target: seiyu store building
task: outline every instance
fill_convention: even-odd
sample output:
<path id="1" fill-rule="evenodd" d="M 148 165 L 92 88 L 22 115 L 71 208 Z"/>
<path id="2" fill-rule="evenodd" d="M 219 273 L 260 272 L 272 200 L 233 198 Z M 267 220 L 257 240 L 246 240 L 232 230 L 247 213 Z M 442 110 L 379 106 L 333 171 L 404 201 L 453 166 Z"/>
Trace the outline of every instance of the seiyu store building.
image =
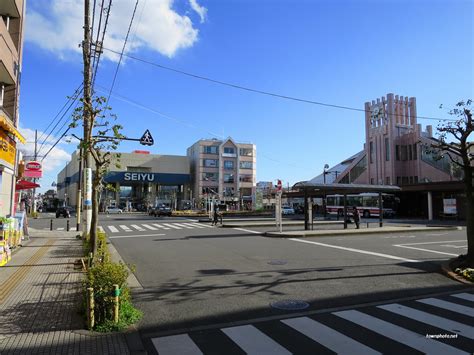
<path id="1" fill-rule="evenodd" d="M 164 204 L 175 209 L 189 208 L 191 203 L 190 178 L 190 167 L 188 157 L 184 156 L 161 155 L 151 154 L 146 151 L 136 151 L 131 153 L 120 153 L 120 156 L 114 155 L 108 172 L 104 179 L 105 185 L 101 195 L 101 210 L 108 206 L 117 206 L 126 211 L 142 211 L 159 204 Z M 79 177 L 79 166 L 78 155 L 76 151 L 72 156 L 72 161 L 58 174 L 58 197 L 63 204 L 77 207 L 76 199 Z"/>

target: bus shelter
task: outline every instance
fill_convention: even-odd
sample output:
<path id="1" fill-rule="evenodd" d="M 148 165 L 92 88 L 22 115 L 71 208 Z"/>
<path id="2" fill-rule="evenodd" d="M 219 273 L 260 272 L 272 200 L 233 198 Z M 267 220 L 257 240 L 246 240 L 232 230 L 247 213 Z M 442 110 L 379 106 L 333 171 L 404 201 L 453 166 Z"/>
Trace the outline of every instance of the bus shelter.
<path id="1" fill-rule="evenodd" d="M 377 193 L 379 202 L 379 226 L 383 227 L 383 212 L 382 193 L 395 193 L 401 191 L 400 187 L 396 186 L 386 185 L 351 184 L 324 184 L 312 183 L 308 181 L 303 181 L 293 185 L 292 192 L 288 194 L 288 196 L 297 197 L 304 197 L 304 210 L 305 230 L 309 230 L 310 223 L 309 218 L 309 199 L 315 197 L 325 197 L 326 195 L 337 194 L 342 195 L 344 203 L 343 215 L 344 219 L 344 229 L 347 229 L 347 195 L 351 194 L 370 193 Z"/>

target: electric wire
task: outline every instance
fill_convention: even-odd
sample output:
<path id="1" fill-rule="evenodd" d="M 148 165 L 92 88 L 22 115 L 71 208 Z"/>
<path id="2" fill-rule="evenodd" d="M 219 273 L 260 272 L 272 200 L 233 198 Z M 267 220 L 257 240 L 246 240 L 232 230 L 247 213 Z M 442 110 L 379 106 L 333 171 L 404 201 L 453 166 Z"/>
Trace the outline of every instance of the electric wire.
<path id="1" fill-rule="evenodd" d="M 371 112 L 373 111 L 342 105 L 338 105 L 300 98 L 292 96 L 284 95 L 266 91 L 243 86 L 206 77 L 181 70 L 162 65 L 151 61 L 128 54 L 122 54 L 126 57 L 140 62 L 166 70 L 190 77 L 237 89 L 255 93 L 287 100 L 322 106 L 353 111 L 362 112 Z M 443 121 L 456 121 L 451 119 L 446 119 L 434 117 L 420 116 L 415 116 L 418 118 L 423 119 Z M 113 49 L 103 47 L 104 49 L 116 54 L 121 54 Z M 392 114 L 395 116 L 404 117 L 404 115 L 396 114 Z"/>
<path id="2" fill-rule="evenodd" d="M 105 20 L 104 29 L 103 27 L 101 42 L 100 40 L 101 45 L 101 49 L 98 53 L 97 55 L 97 59 L 95 67 L 93 76 L 92 77 L 92 84 L 91 82 L 92 93 L 94 90 L 94 86 L 100 61 L 100 58 L 103 51 L 103 45 L 107 28 L 112 4 L 112 0 L 109 0 L 109 4 L 107 8 L 107 12 Z"/>

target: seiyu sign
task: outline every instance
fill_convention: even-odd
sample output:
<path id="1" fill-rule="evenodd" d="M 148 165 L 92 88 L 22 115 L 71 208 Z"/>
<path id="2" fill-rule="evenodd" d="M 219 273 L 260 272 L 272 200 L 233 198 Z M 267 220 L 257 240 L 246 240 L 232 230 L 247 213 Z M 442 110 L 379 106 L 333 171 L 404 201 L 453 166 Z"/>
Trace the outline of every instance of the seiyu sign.
<path id="1" fill-rule="evenodd" d="M 155 175 L 152 173 L 125 173 L 124 175 L 124 179 L 125 181 L 152 182 L 155 180 Z"/>

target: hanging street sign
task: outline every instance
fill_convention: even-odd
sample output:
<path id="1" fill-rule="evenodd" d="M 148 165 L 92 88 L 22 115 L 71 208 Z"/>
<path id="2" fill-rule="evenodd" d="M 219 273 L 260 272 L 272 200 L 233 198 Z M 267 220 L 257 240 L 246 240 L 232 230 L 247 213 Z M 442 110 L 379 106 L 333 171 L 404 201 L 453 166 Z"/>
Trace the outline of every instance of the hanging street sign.
<path id="1" fill-rule="evenodd" d="M 145 145 L 150 146 L 154 144 L 154 140 L 149 130 L 147 129 L 144 133 L 140 139 L 140 143 L 141 145 Z"/>

